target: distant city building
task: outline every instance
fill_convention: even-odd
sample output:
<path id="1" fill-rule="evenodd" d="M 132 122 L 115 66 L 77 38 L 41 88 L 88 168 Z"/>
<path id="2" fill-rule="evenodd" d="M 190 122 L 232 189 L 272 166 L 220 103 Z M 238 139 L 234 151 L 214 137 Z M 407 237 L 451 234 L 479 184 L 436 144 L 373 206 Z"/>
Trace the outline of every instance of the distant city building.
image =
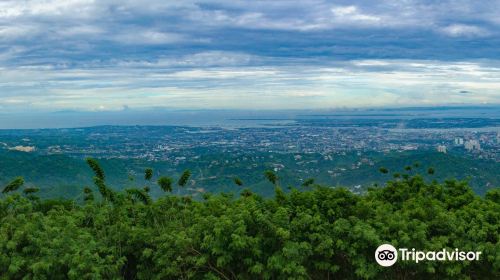
<path id="1" fill-rule="evenodd" d="M 471 151 L 475 150 L 479 150 L 481 149 L 480 144 L 478 140 L 469 140 L 465 142 L 464 146 L 466 150 Z"/>
<path id="2" fill-rule="evenodd" d="M 36 147 L 32 146 L 16 146 L 8 149 L 11 150 L 25 152 L 34 152 L 36 149 Z"/>
<path id="3" fill-rule="evenodd" d="M 447 149 L 445 145 L 438 145 L 437 150 L 438 152 L 443 153 L 447 153 Z"/>
<path id="4" fill-rule="evenodd" d="M 409 145 L 405 145 L 401 146 L 401 150 L 407 151 L 416 150 L 419 148 L 415 145 L 413 145 L 407 144 Z"/>
<path id="5" fill-rule="evenodd" d="M 464 145 L 464 139 L 462 138 L 455 138 L 454 140 L 454 144 L 458 146 L 460 146 Z"/>

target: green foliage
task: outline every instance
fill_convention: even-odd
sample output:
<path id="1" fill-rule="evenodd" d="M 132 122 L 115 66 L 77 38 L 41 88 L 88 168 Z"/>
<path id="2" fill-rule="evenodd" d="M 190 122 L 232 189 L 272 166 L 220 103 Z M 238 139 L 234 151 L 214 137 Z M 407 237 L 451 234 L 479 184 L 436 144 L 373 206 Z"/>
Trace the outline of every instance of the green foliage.
<path id="1" fill-rule="evenodd" d="M 390 171 L 386 168 L 384 166 L 383 168 L 382 166 L 379 170 L 381 173 L 386 174 Z"/>
<path id="2" fill-rule="evenodd" d="M 113 203 L 89 200 L 84 205 L 68 200 L 31 200 L 18 193 L 9 193 L 0 199 L 0 279 L 500 279 L 500 190 L 490 190 L 484 198 L 474 194 L 466 182 L 450 180 L 443 183 L 427 182 L 421 176 L 409 176 L 387 182 L 384 187 L 370 189 L 362 195 L 357 195 L 343 188 L 317 187 L 303 192 L 293 189 L 287 193 L 275 186 L 275 198 L 264 198 L 244 189 L 240 197 L 224 194 L 206 194 L 201 202 L 185 196 L 166 195 L 154 201 L 142 189 L 127 189 L 125 193 L 113 193 Z M 392 243 L 395 247 L 416 248 L 420 250 L 439 250 L 443 248 L 458 248 L 469 251 L 482 251 L 482 260 L 475 262 L 398 262 L 391 268 L 382 268 L 374 260 L 374 250 L 382 243 Z M 165 191 L 171 192 L 172 179 L 162 176 L 157 183 Z M 91 188 L 84 188 L 84 196 L 92 195 Z"/>
<path id="3" fill-rule="evenodd" d="M 38 201 L 39 199 L 39 197 L 35 194 L 39 192 L 39 188 L 35 187 L 26 187 L 25 189 L 24 187 L 23 193 L 27 199 L 34 201 Z"/>
<path id="4" fill-rule="evenodd" d="M 115 194 L 111 189 L 106 186 L 105 180 L 105 176 L 104 172 L 99 163 L 96 159 L 91 158 L 87 158 L 86 161 L 89 167 L 91 168 L 95 175 L 94 179 L 94 183 L 104 200 L 113 202 L 115 199 Z M 93 200 L 93 194 L 92 196 L 88 196 L 89 200 L 91 197 Z"/>
<path id="5" fill-rule="evenodd" d="M 173 180 L 169 177 L 160 177 L 157 182 L 161 189 L 165 192 L 172 192 L 172 188 Z"/>
<path id="6" fill-rule="evenodd" d="M 435 174 L 435 169 L 431 167 L 429 168 L 428 168 L 427 172 L 430 176 L 431 175 Z"/>
<path id="7" fill-rule="evenodd" d="M 274 185 L 276 186 L 278 183 L 278 177 L 275 172 L 274 172 L 271 170 L 266 170 L 264 173 L 265 178 Z"/>
<path id="8" fill-rule="evenodd" d="M 151 168 L 146 168 L 145 171 L 145 180 L 150 181 L 152 179 L 153 175 L 153 169 Z"/>
<path id="9" fill-rule="evenodd" d="M 187 183 L 188 182 L 191 175 L 191 174 L 190 170 L 185 170 L 181 175 L 178 181 L 178 185 L 182 187 L 184 187 Z"/>
<path id="10" fill-rule="evenodd" d="M 485 197 L 486 199 L 494 202 L 500 204 L 500 189 L 496 188 L 498 189 L 493 189 L 488 192 L 487 192 Z"/>
<path id="11" fill-rule="evenodd" d="M 142 202 L 145 204 L 151 204 L 152 201 L 150 197 L 147 193 L 146 191 L 137 189 L 126 189 L 127 194 L 128 194 L 133 197 L 133 198 Z"/>
<path id="12" fill-rule="evenodd" d="M 94 201 L 94 197 L 93 192 L 89 187 L 85 187 L 84 190 L 84 201 L 88 202 L 90 201 Z"/>
<path id="13" fill-rule="evenodd" d="M 113 191 L 107 187 L 104 181 L 98 177 L 94 177 L 94 183 L 95 185 L 98 189 L 102 197 L 107 201 L 114 201 L 114 197 L 115 195 Z"/>
<path id="14" fill-rule="evenodd" d="M 245 189 L 241 192 L 241 196 L 244 197 L 248 197 L 253 195 L 253 192 L 249 189 Z"/>
<path id="15" fill-rule="evenodd" d="M 234 183 L 238 186 L 243 186 L 243 181 L 238 177 L 234 177 L 233 182 L 234 180 Z"/>
<path id="16" fill-rule="evenodd" d="M 361 185 L 361 191 L 376 183 L 381 186 L 391 177 L 377 171 L 382 166 L 389 170 L 389 174 L 404 171 L 402 167 L 418 162 L 422 163 L 418 170 L 428 179 L 442 181 L 448 178 L 465 179 L 470 177 L 470 184 L 476 193 L 484 196 L 487 191 L 495 186 L 500 186 L 499 162 L 451 153 L 446 154 L 429 151 L 420 150 L 416 151 L 380 153 L 376 152 L 363 153 L 362 157 L 370 160 L 352 169 L 351 167 L 359 162 L 360 158 L 356 153 L 350 152 L 333 156 L 331 160 L 325 160 L 321 154 L 301 154 L 302 160 L 295 160 L 293 155 L 270 152 L 255 152 L 254 157 L 245 159 L 241 153 L 206 153 L 206 151 L 198 151 L 201 157 L 195 160 L 188 157 L 185 163 L 177 164 L 173 161 L 149 161 L 145 159 L 99 159 L 99 163 L 106 172 L 105 184 L 116 190 L 132 187 L 143 187 L 146 183 L 151 187 L 153 197 L 159 195 L 152 183 L 157 181 L 156 174 L 181 174 L 183 170 L 188 169 L 200 175 L 193 186 L 193 190 L 185 190 L 181 193 L 195 194 L 197 188 L 202 188 L 213 193 L 237 191 L 233 179 L 237 175 L 244 183 L 244 187 L 250 189 L 255 193 L 269 197 L 274 195 L 274 188 L 270 188 L 267 179 L 261 175 L 263 170 L 270 169 L 271 163 L 281 163 L 287 167 L 278 172 L 281 186 L 300 186 L 305 178 L 315 178 L 316 184 L 326 184 L 334 186 L 352 186 Z M 61 154 L 46 155 L 39 153 L 24 153 L 0 149 L 0 191 L 13 178 L 22 174 L 27 186 L 35 185 L 40 188 L 39 196 L 43 198 L 55 198 L 60 197 L 76 199 L 81 196 L 81 186 L 93 185 L 93 176 L 90 176 L 91 170 L 83 159 Z M 144 167 L 151 167 L 154 171 L 152 181 L 144 182 Z M 428 167 L 440 167 L 432 177 L 426 173 Z M 97 189 L 93 186 L 96 201 L 101 199 Z M 210 164 L 216 160 L 221 164 Z M 178 177 L 174 177 L 176 185 Z M 327 172 L 333 170 L 333 175 Z M 298 170 L 308 171 L 303 173 Z M 377 166 L 375 171 L 373 166 Z"/>
<path id="17" fill-rule="evenodd" d="M 97 178 L 103 181 L 105 181 L 105 177 L 104 172 L 97 160 L 93 158 L 87 158 L 86 161 L 88 165 L 92 170 Z"/>
<path id="18" fill-rule="evenodd" d="M 24 183 L 24 179 L 22 177 L 18 177 L 14 179 L 3 188 L 2 193 L 4 194 L 18 190 Z"/>
<path id="19" fill-rule="evenodd" d="M 302 187 L 311 187 L 309 186 L 314 185 L 315 181 L 315 179 L 314 178 L 310 178 L 306 180 L 302 183 Z"/>
<path id="20" fill-rule="evenodd" d="M 24 194 L 26 195 L 33 194 L 39 192 L 39 188 L 35 187 L 27 187 L 29 188 L 25 188 L 23 191 Z"/>

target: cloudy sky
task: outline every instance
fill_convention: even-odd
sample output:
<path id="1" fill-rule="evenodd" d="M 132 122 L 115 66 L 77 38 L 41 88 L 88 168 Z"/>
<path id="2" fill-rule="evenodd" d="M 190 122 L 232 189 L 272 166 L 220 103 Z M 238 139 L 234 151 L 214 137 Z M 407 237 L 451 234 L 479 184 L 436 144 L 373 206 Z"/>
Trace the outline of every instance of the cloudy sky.
<path id="1" fill-rule="evenodd" d="M 232 108 L 249 109 L 320 108 L 465 104 L 500 104 L 500 1 L 419 1 L 415 0 L 387 1 L 287 1 L 283 0 L 263 1 L 215 0 L 211 1 L 169 0 L 0 0 L 0 108 L 1 112 L 76 110 L 121 110 L 125 108 L 165 107 L 170 108 Z"/>

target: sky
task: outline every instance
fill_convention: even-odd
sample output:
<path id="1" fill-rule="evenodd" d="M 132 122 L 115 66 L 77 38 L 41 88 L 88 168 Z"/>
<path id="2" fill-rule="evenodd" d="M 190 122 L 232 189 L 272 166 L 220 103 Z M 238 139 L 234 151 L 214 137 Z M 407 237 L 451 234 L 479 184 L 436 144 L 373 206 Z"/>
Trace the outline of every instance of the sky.
<path id="1" fill-rule="evenodd" d="M 208 109 L 297 109 L 403 106 L 426 106 L 468 104 L 500 104 L 500 1 L 418 1 L 414 0 L 388 1 L 287 1 L 283 0 L 263 1 L 216 0 L 210 1 L 136 0 L 0 0 L 0 112 L 4 114 L 22 112 L 79 110 L 84 111 L 110 111 L 151 108 Z"/>

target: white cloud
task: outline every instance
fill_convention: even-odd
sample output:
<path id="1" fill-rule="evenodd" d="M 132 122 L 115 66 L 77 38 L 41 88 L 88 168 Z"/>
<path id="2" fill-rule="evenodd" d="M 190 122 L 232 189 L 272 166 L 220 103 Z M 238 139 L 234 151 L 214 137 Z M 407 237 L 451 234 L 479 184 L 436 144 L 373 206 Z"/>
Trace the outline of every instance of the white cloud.
<path id="1" fill-rule="evenodd" d="M 166 32 L 162 32 L 154 30 L 127 29 L 122 31 L 123 32 L 113 36 L 112 35 L 112 39 L 118 42 L 126 44 L 139 45 L 169 44 L 178 43 L 187 40 L 186 36 L 182 34 Z"/>
<path id="2" fill-rule="evenodd" d="M 317 0 L 299 1 L 187 0 L 183 1 L 144 0 L 0 0 L 0 97 L 4 100 L 26 100 L 36 105 L 97 107 L 104 97 L 106 108 L 123 104 L 146 106 L 173 99 L 192 98 L 207 106 L 251 105 L 256 96 L 263 97 L 262 106 L 292 106 L 308 96 L 315 100 L 309 106 L 325 106 L 335 102 L 348 106 L 364 103 L 417 103 L 423 100 L 447 100 L 500 102 L 500 67 L 498 61 L 487 59 L 495 56 L 491 43 L 480 44 L 487 40 L 498 41 L 500 0 L 490 1 L 358 1 L 354 2 Z M 387 57 L 434 57 L 436 61 L 410 60 L 366 59 L 365 58 Z M 452 60 L 468 60 L 469 53 L 485 61 L 448 62 Z M 464 46 L 462 38 L 478 40 L 479 44 Z M 473 94 L 451 95 L 461 90 L 469 90 Z M 346 61 L 356 57 L 360 60 Z"/>
<path id="3" fill-rule="evenodd" d="M 15 26 L 9 25 L 3 25 L 5 26 L 0 26 L 0 41 L 10 41 L 20 39 L 30 38 L 39 34 L 40 32 L 39 28 L 37 26 L 29 25 L 19 25 Z"/>
<path id="4" fill-rule="evenodd" d="M 218 80 L 227 79 L 234 79 L 238 78 L 243 79 L 253 80 L 260 77 L 271 77 L 277 74 L 276 70 L 270 69 L 255 68 L 247 68 L 239 69 L 231 68 L 219 69 L 221 68 L 204 70 L 199 69 L 195 70 L 180 71 L 172 74 L 167 74 L 163 77 L 169 77 L 177 79 L 193 79 L 191 80 L 208 79 Z"/>
<path id="5" fill-rule="evenodd" d="M 58 30 L 59 35 L 67 36 L 88 35 L 97 35 L 105 33 L 105 31 L 101 28 L 97 26 L 91 25 L 77 25 L 73 26 Z"/>
<path id="6" fill-rule="evenodd" d="M 302 105 L 308 108 L 321 108 L 333 106 L 363 106 L 444 104 L 451 103 L 500 103 L 500 61 L 474 62 L 456 62 L 411 60 L 357 60 L 321 65 L 266 66 L 236 65 L 232 66 L 210 65 L 211 56 L 228 54 L 203 53 L 192 57 L 205 57 L 198 62 L 205 67 L 189 66 L 185 69 L 166 66 L 145 67 L 141 64 L 118 63 L 104 68 L 75 69 L 41 68 L 4 68 L 0 77 L 0 104 L 7 106 L 17 100 L 41 109 L 92 109 L 104 105 L 108 109 L 122 109 L 122 103 L 135 107 L 144 107 L 168 104 L 172 107 L 221 108 L 248 108 L 253 105 L 262 108 L 296 108 Z M 466 90 L 471 94 L 458 94 Z"/>
<path id="7" fill-rule="evenodd" d="M 115 62 L 122 67 L 132 67 L 165 68 L 175 68 L 182 67 L 201 68 L 221 66 L 227 67 L 230 66 L 243 66 L 255 63 L 259 63 L 262 62 L 262 58 L 244 53 L 240 52 L 218 51 L 206 51 L 197 53 L 190 54 L 179 57 L 162 57 L 154 61 L 136 60 L 126 61 L 120 60 Z"/>
<path id="8" fill-rule="evenodd" d="M 91 15 L 96 5 L 95 6 L 96 1 L 92 0 L 30 0 L 26 1 L 10 0 L 0 2 L 0 18 L 12 18 L 26 16 L 66 16 L 79 17 Z"/>
<path id="9" fill-rule="evenodd" d="M 447 26 L 443 28 L 441 28 L 441 31 L 446 34 L 453 37 L 475 37 L 486 36 L 490 33 L 489 32 L 483 28 L 476 26 L 472 25 L 460 24 L 453 24 Z"/>
<path id="10" fill-rule="evenodd" d="M 381 17 L 377 16 L 361 13 L 356 6 L 336 6 L 331 9 L 331 11 L 337 20 L 340 20 L 367 23 L 372 23 L 381 21 Z"/>
<path id="11" fill-rule="evenodd" d="M 4 61 L 9 60 L 23 54 L 26 50 L 26 48 L 17 46 L 12 46 L 5 50 L 0 52 L 0 62 Z M 4 69 L 1 66 L 0 65 L 0 71 Z"/>

